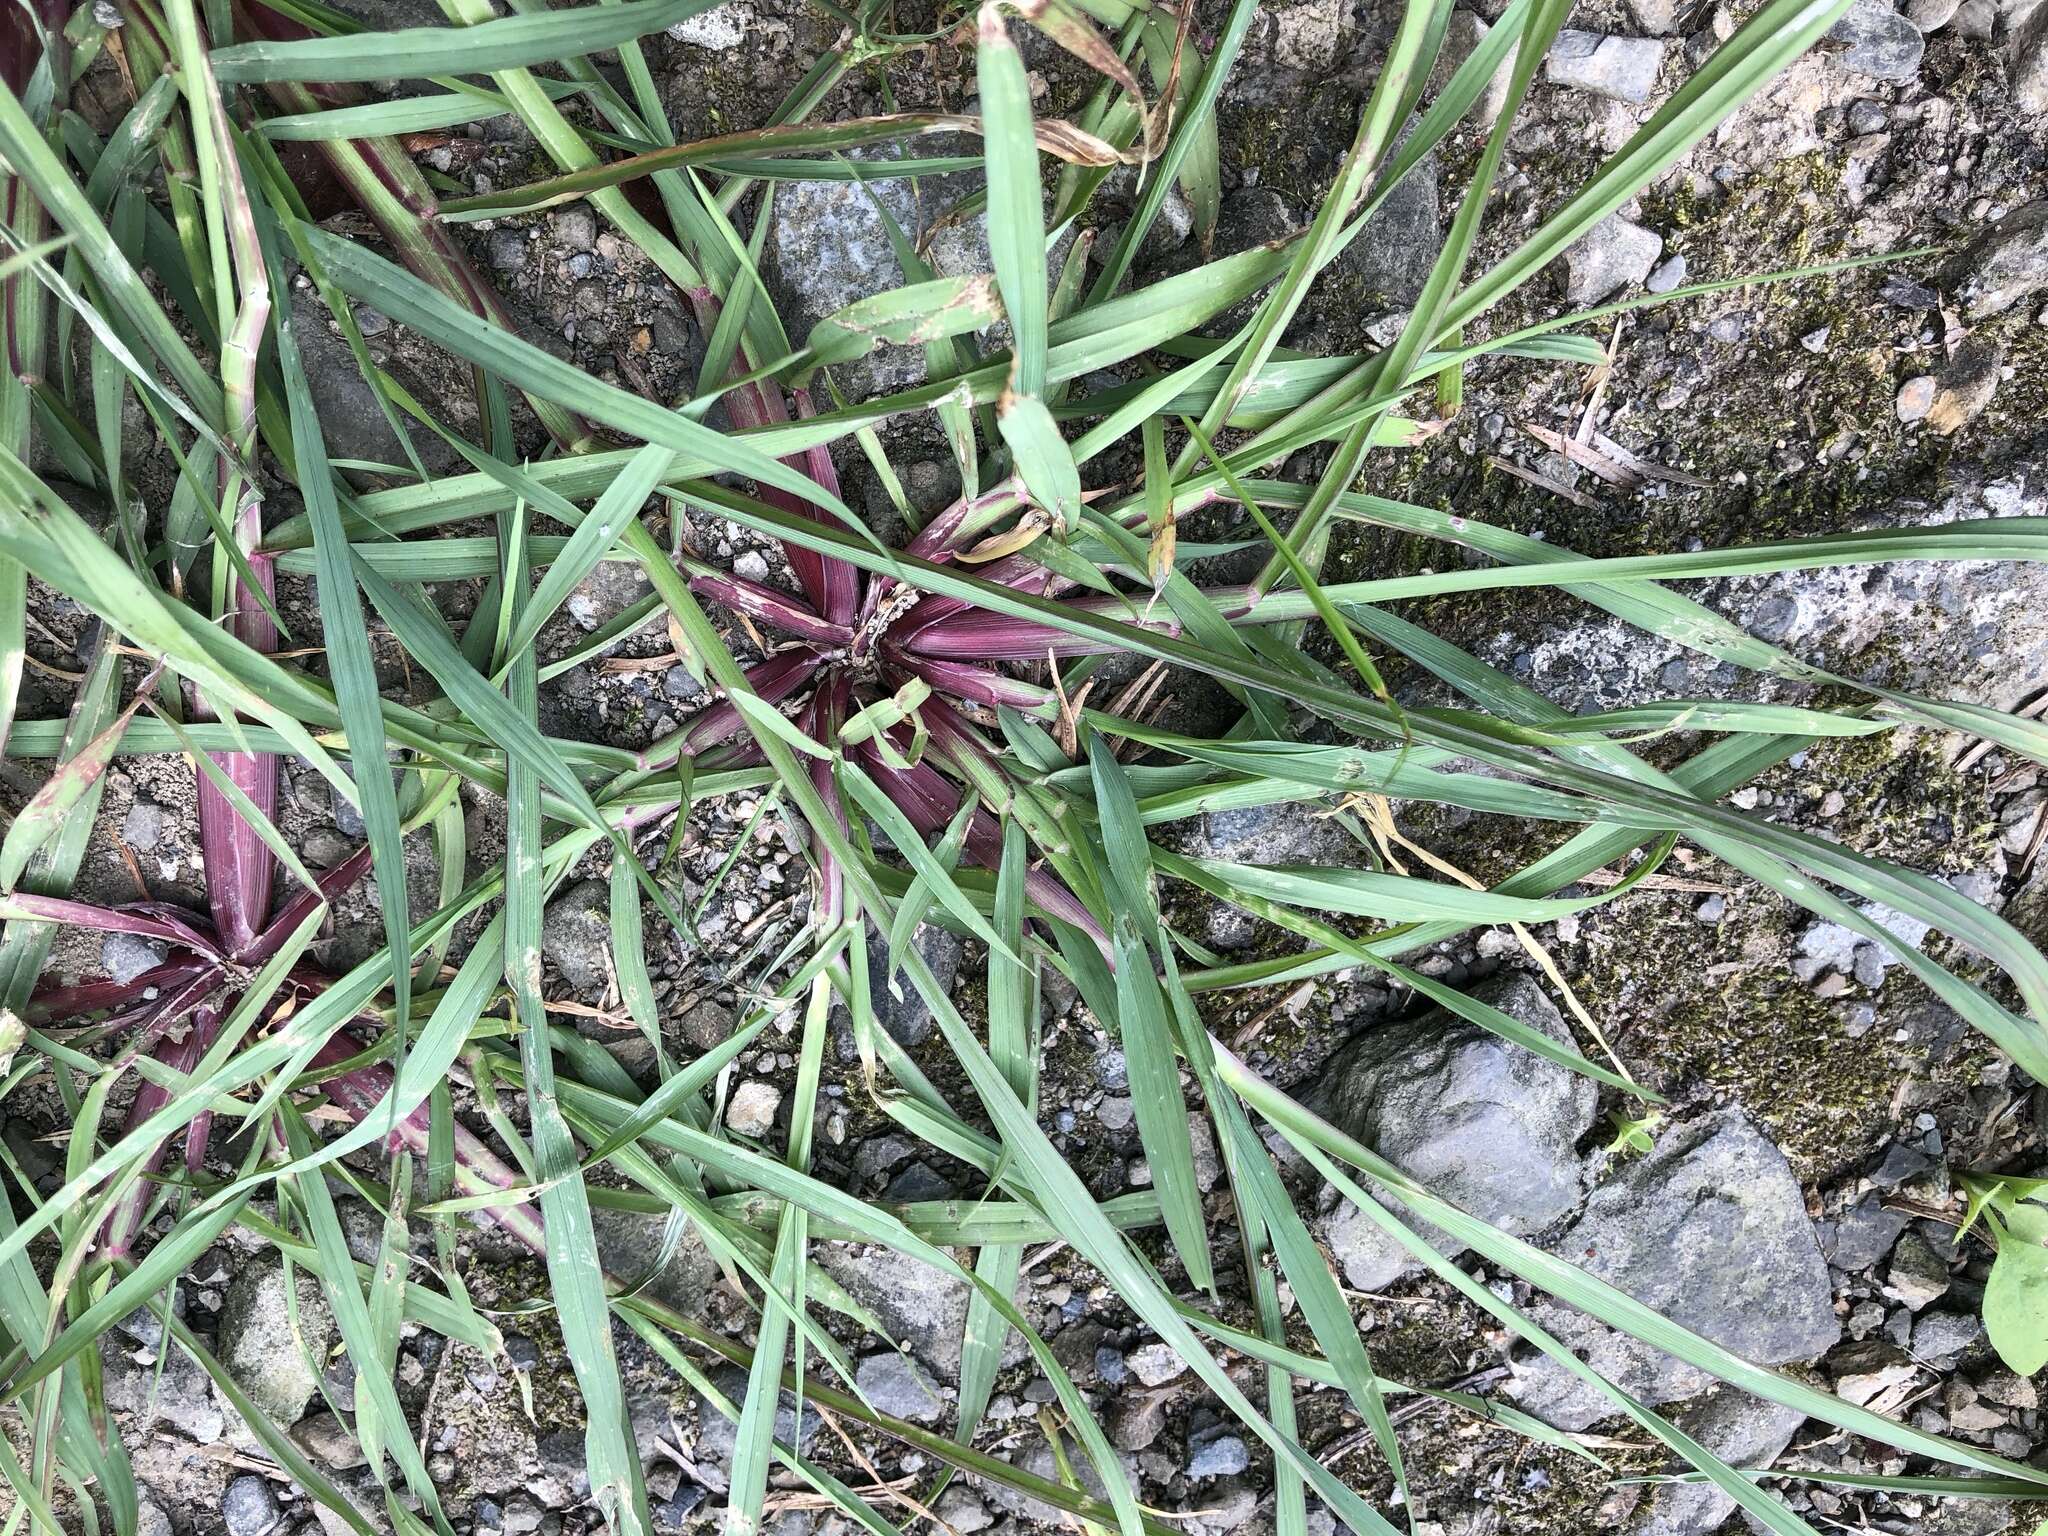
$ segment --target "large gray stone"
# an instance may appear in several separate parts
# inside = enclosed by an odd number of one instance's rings
[[[1767,1467],[1782,1453],[1806,1417],[1800,1413],[1725,1386],[1674,1415],[1675,1423],[1733,1468]],[[1714,1485],[1701,1483],[1654,1484],[1630,1521],[1630,1536],[1704,1536],[1719,1530],[1735,1508],[1734,1500]]]
[[[1358,284],[1358,303],[1364,311],[1407,309],[1418,300],[1443,243],[1437,158],[1434,154],[1424,156],[1390,192],[1358,235],[1337,257],[1332,268]]]
[[[1596,304],[1623,290],[1634,289],[1645,282],[1663,250],[1662,236],[1611,213],[1566,250],[1566,299],[1570,304],[1584,306]]]
[[[728,1489],[737,1436],[736,1424],[700,1394],[696,1401],[698,1424],[693,1458],[702,1482],[716,1493]],[[822,1417],[812,1404],[804,1401],[800,1421],[795,1394],[784,1390],[779,1395],[773,1429],[774,1439],[801,1452],[808,1448],[822,1424]],[[735,1408],[743,1408],[748,1388],[747,1372],[730,1365],[713,1373],[710,1380]]]
[[[312,397],[319,402],[318,419],[330,457],[403,466],[407,461],[405,449],[345,341],[333,327],[328,311],[315,290],[309,286],[294,290],[289,321],[299,346]],[[430,472],[441,472],[456,463],[456,452],[437,436],[423,428],[409,428],[412,445]]]
[[[1757,1364],[1775,1365],[1818,1356],[1839,1338],[1828,1273],[1800,1188],[1783,1154],[1755,1130],[1739,1109],[1727,1108],[1666,1132],[1656,1149],[1594,1190],[1579,1215],[1548,1248],[1664,1316]],[[1707,1373],[1554,1302],[1545,1302],[1533,1315],[1604,1376],[1649,1405],[1671,1402],[1705,1390],[1712,1380]],[[1578,1430],[1615,1411],[1610,1401],[1544,1355],[1518,1360],[1509,1393],[1520,1406],[1562,1429]]]
[[[1550,82],[1631,104],[1645,103],[1653,93],[1661,70],[1666,45],[1654,39],[1612,36],[1571,29],[1560,30],[1545,63],[1545,75]]]
[[[1365,848],[1320,802],[1292,802],[1209,813],[1160,828],[1161,841],[1186,856],[1257,865],[1307,864],[1361,867],[1368,863]],[[1207,901],[1191,919],[1200,942],[1219,951],[1234,952],[1250,946],[1260,934],[1260,921],[1242,909],[1220,901]]]
[[[1067,1517],[1054,1507],[1002,1484],[975,1478],[975,1486],[990,1506],[1020,1518],[1031,1526],[1060,1526],[1067,1523]],[[1033,1433],[1028,1448],[1004,1457],[1013,1465],[1048,1481],[1062,1482],[1065,1472],[1044,1436]],[[1060,1449],[1081,1491],[1098,1502],[1108,1498],[1100,1473],[1085,1450],[1068,1438]],[[1128,1453],[1118,1453],[1126,1476],[1135,1487],[1139,1480],[1135,1457]]]
[[[1978,235],[1954,260],[1949,271],[1968,320],[1975,322],[1994,317],[2048,288],[2048,200],[2040,200],[2014,210]],[[2048,30],[2048,0],[2040,0],[2037,9],[2038,24]]]
[[[711,1288],[719,1282],[719,1270],[693,1224],[684,1226],[679,1234],[670,1234],[666,1217],[594,1206],[592,1213],[593,1229],[600,1261],[606,1272],[625,1281],[630,1289],[641,1292],[689,1317],[702,1314]]]
[[[898,1044],[913,1049],[928,1037],[935,1023],[932,1011],[911,979],[899,968],[891,973],[888,937],[871,924],[866,929],[870,1005],[875,1022]],[[920,924],[913,934],[910,947],[917,953],[942,989],[950,991],[958,972],[963,946],[959,936],[935,924]],[[842,1062],[856,1060],[857,1050],[850,1010],[835,1002],[831,1018]]]
[[[295,1272],[296,1286],[288,1284],[280,1257],[266,1252],[243,1265],[226,1291],[219,1320],[218,1353],[224,1367],[258,1409],[281,1427],[289,1428],[303,1415],[314,1394],[334,1336],[332,1315],[315,1279],[302,1269]]]
[[[1567,1214],[1578,1202],[1582,1182],[1575,1144],[1593,1122],[1597,1095],[1591,1081],[1442,1009],[1417,1018],[1376,1029],[1335,1057],[1325,1070],[1318,1098],[1327,1116],[1438,1195],[1474,1216],[1519,1236],[1534,1233]],[[1406,1250],[1348,1202],[1326,1223],[1324,1235],[1352,1286],[1378,1292],[1414,1266]],[[1473,995],[1562,1044],[1571,1040],[1559,1013],[1532,978],[1509,972],[1482,985]],[[1423,1233],[1446,1256],[1461,1253],[1465,1245],[1432,1227]]]
[[[765,272],[792,341],[800,341],[818,321],[849,304],[905,283],[878,202],[911,241],[982,184],[978,172],[947,176],[920,178],[921,200],[908,179],[783,182],[777,188],[767,242]],[[920,249],[938,276],[963,276],[992,270],[985,212],[937,225]],[[886,346],[834,372],[856,396],[912,387],[926,376],[921,347]],[[979,140],[938,136],[918,140],[919,155],[979,154]],[[849,156],[856,160],[879,158],[856,151]]]
[[[2048,566],[2029,563],[1895,561],[1881,566],[1788,572],[1708,583],[1690,594],[1743,629],[1802,658],[1882,686],[2010,711],[2048,686]],[[1797,699],[1800,685],[1762,677],[1603,614],[1582,614],[1561,620],[1548,600],[1525,610],[1527,621],[1502,624],[1472,642],[1479,653],[1573,714],[1672,697]],[[1928,525],[1993,516],[2041,516],[2048,512],[2048,474],[2024,465],[2002,478],[1983,481],[1961,470],[1929,502],[1892,502],[1858,527]],[[2048,281],[2048,244],[2043,244],[2044,281]]]
[[[856,1373],[857,1385],[869,1404],[881,1413],[918,1423],[932,1423],[944,1414],[944,1405],[937,1388],[927,1373],[913,1361],[894,1351],[886,1351],[866,1357],[859,1362]]]
[[[608,884],[598,880],[587,880],[575,884],[548,904],[542,923],[542,951],[568,985],[579,994],[594,995],[601,992],[609,982],[610,901]]]
[[[1834,62],[1849,72],[1885,81],[1902,82],[1916,79],[1925,46],[1919,27],[1884,0],[1856,0],[1827,33],[1829,41],[1844,45]]]
[[[2024,113],[2030,114],[2037,120],[2048,111],[2048,0],[2023,0],[2023,4],[2013,7],[2008,25],[2007,51],[2014,98]]]
[[[829,1243],[818,1245],[814,1255],[821,1266],[857,1301],[874,1312],[894,1343],[905,1348],[943,1384],[958,1380],[961,1356],[961,1340],[969,1300],[966,1283],[885,1248]],[[1022,1340],[1013,1330],[1007,1334],[1003,1357],[1005,1365],[1021,1361],[1027,1352]]]

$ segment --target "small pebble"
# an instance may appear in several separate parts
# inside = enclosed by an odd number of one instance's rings
[[[782,1096],[780,1089],[764,1081],[751,1079],[737,1086],[728,1104],[725,1117],[728,1128],[737,1134],[756,1138],[764,1136],[772,1129]]]
[[[278,1503],[267,1479],[253,1474],[244,1474],[229,1482],[222,1504],[222,1515],[229,1536],[265,1536],[279,1524],[281,1515]]]
[[[1899,391],[1896,402],[1896,414],[1901,423],[1917,422],[1926,416],[1936,393],[1937,383],[1933,375],[1921,375],[1907,380]]]

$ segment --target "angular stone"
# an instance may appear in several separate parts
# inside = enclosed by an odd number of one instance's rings
[[[876,1024],[901,1046],[914,1049],[928,1037],[935,1023],[930,1007],[907,974],[900,967],[891,973],[888,937],[870,924],[867,931],[870,1007]],[[959,936],[936,924],[919,924],[910,943],[942,989],[950,990],[957,975],[963,947]],[[840,1060],[849,1062],[857,1059],[858,1049],[853,1030],[851,1013],[841,1003],[834,1003],[831,1017]]]
[[[2037,121],[2048,112],[2048,0],[2027,0],[2012,8],[2008,29],[2007,52],[2014,98],[2021,110]]]
[[[1653,93],[1662,67],[1665,45],[1656,39],[1619,37],[1571,29],[1560,30],[1544,65],[1548,82],[1636,105],[1647,101]]]
[[[1662,236],[1611,213],[1565,251],[1567,271],[1566,300],[1575,306],[1595,305],[1623,290],[1641,285],[1655,266],[1663,249]]]
[[[856,1372],[857,1384],[869,1403],[880,1412],[918,1423],[933,1423],[944,1414],[944,1404],[932,1379],[919,1365],[892,1350],[866,1357],[859,1362]]]
[[[301,1417],[314,1394],[333,1339],[333,1317],[315,1279],[302,1268],[296,1272],[296,1286],[289,1289],[281,1260],[273,1253],[265,1253],[245,1263],[227,1290],[220,1313],[218,1354],[224,1367],[255,1405],[280,1427],[289,1428]]]
[[[1677,1425],[1734,1468],[1767,1467],[1784,1451],[1806,1416],[1724,1385],[1709,1397],[1689,1405],[1674,1416]],[[1673,1483],[1652,1486],[1629,1525],[1630,1536],[1704,1536],[1719,1530],[1735,1508],[1734,1500],[1711,1484]]]
[[[838,1243],[822,1243],[814,1251],[819,1264],[859,1302],[875,1313],[894,1343],[904,1347],[942,1383],[957,1382],[960,1365],[960,1343],[968,1306],[966,1283],[889,1250]],[[1028,1353],[1021,1338],[1012,1330],[1007,1333],[1002,1357],[1005,1365],[1017,1363]]]
[[[653,1299],[689,1317],[702,1314],[711,1288],[719,1282],[719,1268],[693,1226],[686,1228],[681,1238],[671,1244],[666,1219],[658,1215],[594,1207],[591,1216],[600,1261],[607,1272],[628,1280]]]
[[[700,1394],[696,1400],[698,1424],[693,1458],[705,1485],[721,1493],[729,1487],[732,1461],[737,1441],[736,1425]],[[774,1439],[801,1452],[807,1450],[822,1424],[820,1413],[807,1401],[802,1406],[802,1417],[799,1423],[796,1396],[785,1389],[779,1396],[773,1429]],[[737,1408],[743,1406],[748,1388],[748,1375],[737,1367],[723,1367],[712,1374],[712,1383]]]
[[[1948,272],[1964,308],[1965,318],[1973,323],[1998,315],[2048,288],[2048,198],[2019,207],[1980,234],[1957,257]],[[2038,5],[2037,15],[2048,14],[2048,3]]]
[[[1866,1195],[1834,1222],[1823,1226],[1821,1237],[1823,1250],[1830,1263],[1842,1270],[1856,1272],[1870,1268],[1885,1257],[1903,1230],[1907,1219],[1902,1213],[1886,1210],[1875,1192]]]
[[[1416,303],[1443,243],[1438,162],[1433,154],[1424,156],[1388,194],[1355,239],[1338,255],[1332,267],[1359,285],[1358,304],[1362,311],[1404,309]]]
[[[725,1118],[728,1128],[740,1135],[755,1138],[765,1137],[772,1129],[782,1098],[781,1090],[769,1083],[758,1079],[751,1079],[741,1083],[734,1091],[727,1105]]]
[[[1911,1337],[1913,1354],[1930,1362],[1945,1360],[1959,1354],[1977,1340],[1984,1332],[1981,1320],[1971,1313],[1948,1311],[1927,1311],[1916,1319]]]
[[[253,1474],[244,1474],[229,1482],[222,1504],[222,1517],[228,1536],[267,1536],[279,1523],[282,1517],[277,1500],[266,1478]]]
[[[1886,1293],[1913,1312],[1918,1313],[1947,1292],[1950,1285],[1948,1261],[1918,1231],[1908,1231],[1893,1250],[1885,1286]]]
[[[577,883],[548,904],[542,923],[542,951],[568,985],[578,993],[595,995],[609,982],[610,902],[608,883],[593,879]]]
[[[1490,29],[1486,21],[1474,13],[1462,9],[1453,12],[1447,27],[1443,46],[1429,84],[1429,94],[1432,99],[1445,88],[1456,71],[1485,38]],[[1466,120],[1483,127],[1491,127],[1505,107],[1512,79],[1513,55],[1512,50],[1480,92],[1468,112]]]
[[[1925,47],[1921,30],[1884,0],[1857,0],[1828,31],[1827,39],[1844,47],[1834,58],[1840,68],[1872,78],[1900,82],[1916,79]]]
[[[1652,1154],[1621,1169],[1589,1197],[1582,1212],[1548,1248],[1660,1313],[1753,1362],[1772,1365],[1814,1357],[1840,1337],[1828,1275],[1798,1183],[1782,1153],[1754,1129],[1739,1109],[1726,1108],[1670,1132]],[[1533,1314],[1604,1376],[1652,1406],[1702,1391],[1712,1380],[1705,1372],[1556,1303],[1545,1302]],[[1612,1412],[1612,1403],[1544,1356],[1518,1361],[1510,1393],[1520,1406],[1562,1429],[1581,1429]]]
[[[101,945],[101,962],[110,980],[125,984],[164,963],[168,953],[163,945],[138,935],[117,932],[107,934]]]
[[[853,302],[901,286],[904,281],[877,202],[914,241],[925,226],[983,184],[979,173],[920,178],[922,204],[908,179],[782,182],[778,188],[767,239],[766,274],[791,337],[801,336],[823,318]],[[991,271],[985,212],[962,221],[938,224],[922,250],[938,277],[960,276]],[[923,352],[915,346],[885,346],[841,370],[856,395],[911,387],[924,379]],[[935,136],[919,140],[920,155],[979,154],[978,141]],[[875,152],[852,151],[851,159],[877,159]]]
[[[1442,1009],[1421,1017],[1375,1029],[1331,1059],[1316,1097],[1326,1116],[1441,1197],[1514,1235],[1533,1234],[1568,1213],[1578,1201],[1582,1183],[1575,1144],[1593,1123],[1597,1093],[1591,1080]],[[1348,1202],[1326,1223],[1324,1235],[1351,1285],[1379,1292],[1414,1267],[1407,1250]],[[1531,977],[1511,971],[1475,989],[1474,996],[1561,1044],[1571,1039],[1556,1008]],[[1463,1252],[1464,1245],[1431,1227],[1417,1229],[1446,1256]]]

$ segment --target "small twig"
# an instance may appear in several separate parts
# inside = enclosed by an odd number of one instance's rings
[[[1598,504],[1591,498],[1573,488],[1498,454],[1488,454],[1486,460],[1488,464],[1526,482],[1560,497],[1584,509],[1595,510]]]

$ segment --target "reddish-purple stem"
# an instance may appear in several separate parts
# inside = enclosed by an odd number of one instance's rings
[[[151,1176],[161,1164],[169,1143],[159,1140],[144,1158],[142,1174],[107,1218],[101,1240],[108,1258],[124,1258],[131,1252],[150,1198]],[[183,1040],[160,1040],[152,1053],[155,1059],[177,1072],[190,1073],[218,1035],[221,1018],[211,1007],[195,1010]],[[170,1102],[170,1090],[145,1078],[137,1090],[125,1124],[124,1135],[138,1128]],[[211,1120],[211,1111],[200,1113],[187,1127],[184,1154],[187,1171],[196,1173],[202,1162]]]
[[[784,551],[815,611],[834,624],[851,625],[857,616],[861,575],[855,566],[785,540]],[[724,403],[734,426],[742,430],[786,423],[790,416],[779,387],[771,381],[743,385],[725,392]],[[783,461],[816,482],[835,498],[839,490],[836,471],[827,449],[820,445]],[[829,526],[834,520],[817,504],[779,487],[757,485],[758,496],[769,506]],[[714,333],[722,306],[708,288],[689,289],[689,296],[704,334]],[[809,418],[815,412],[807,390],[797,392],[798,415]],[[741,348],[734,359],[741,372],[750,371],[752,365]]]
[[[197,785],[202,857],[207,879],[209,902],[222,945],[232,954],[245,950],[264,926],[269,913],[275,862],[263,839],[207,775],[200,774]],[[275,821],[279,764],[274,753],[211,753],[207,754],[266,820]],[[244,590],[239,575],[232,580],[226,622],[231,632],[252,648],[268,655],[277,649],[278,633],[265,607]],[[267,598],[275,601],[274,557],[258,553],[250,556],[250,565]],[[381,771],[381,761],[373,757],[358,759],[357,772]],[[253,506],[243,514],[245,521],[256,514]]]

